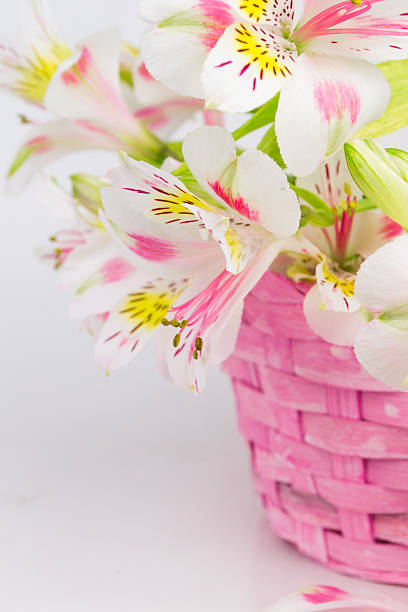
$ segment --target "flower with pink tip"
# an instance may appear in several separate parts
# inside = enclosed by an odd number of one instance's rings
[[[120,32],[115,28],[96,33],[77,44],[73,52],[61,42],[51,21],[45,0],[26,0],[26,12],[34,26],[27,33],[27,44],[34,56],[20,59],[16,53],[0,46],[0,81],[16,95],[38,104],[55,118],[42,122],[25,121],[32,125],[9,170],[7,184],[9,191],[17,191],[25,187],[34,174],[50,163],[73,152],[87,150],[125,151],[130,155],[160,164],[169,152],[160,139],[167,138],[180,126],[197,112],[203,112],[202,101],[182,97],[155,80],[146,69],[136,48],[121,41]]]
[[[122,254],[115,243],[99,221],[98,210],[101,203],[100,196],[91,202],[86,200],[77,191],[75,196],[65,191],[53,180],[42,173],[36,183],[39,201],[57,218],[62,228],[52,235],[48,247],[37,250],[37,254],[44,262],[51,262],[58,271],[61,286],[74,297],[70,308],[72,316],[82,319],[92,316],[99,316],[111,310],[116,303],[125,295],[127,290],[135,289],[145,277],[140,274]]]
[[[73,189],[76,197],[72,196],[43,174],[39,183],[40,199],[60,220],[64,228],[50,237],[50,247],[36,251],[40,258],[47,262],[52,262],[59,275],[62,288],[72,296],[70,311],[72,317],[80,320],[82,325],[97,341],[97,360],[106,373],[126,365],[149,340],[169,308],[172,300],[162,298],[167,295],[171,297],[185,287],[187,281],[170,282],[135,267],[123,254],[118,244],[98,221],[98,208],[101,203],[96,191],[92,200],[88,197],[91,191]],[[165,308],[152,314],[147,325],[141,326],[137,313],[144,305],[151,314],[152,300],[155,294]],[[120,331],[110,332],[111,328],[117,318],[121,324]],[[108,351],[109,358],[102,360],[101,355],[104,349]],[[139,325],[138,333],[133,329]]]
[[[268,609],[267,612],[344,612],[349,609],[351,612],[403,612],[402,606],[398,606],[395,602],[380,601],[373,597],[361,595],[353,595],[333,586],[318,585],[292,594],[284,598]]]
[[[408,13],[405,0],[306,0],[303,17],[296,26],[293,0],[174,0],[141,0],[141,15],[155,26],[145,37],[142,52],[148,69],[156,78],[180,93],[203,98],[209,107],[231,112],[251,111],[281,92],[276,121],[276,130],[283,158],[291,172],[297,176],[308,176],[327,158],[336,153],[345,141],[367,124],[379,118],[387,108],[390,96],[389,85],[375,64],[382,61],[408,58]]]
[[[20,19],[25,38],[22,42],[25,48],[20,51],[0,43],[0,86],[6,88],[13,94],[32,104],[43,106],[44,98],[48,85],[59,66],[72,55],[72,51],[59,32],[57,27],[52,18],[46,0],[25,0],[20,3]]]
[[[378,209],[368,210],[361,212],[357,209],[357,202],[361,201],[362,193],[353,180],[348,169],[343,150],[323,164],[314,174],[297,180],[296,187],[310,191],[323,200],[332,214],[332,224],[326,227],[318,227],[311,224],[305,226],[296,241],[292,244],[293,252],[289,253],[288,276],[298,282],[304,281],[313,284],[305,297],[304,310],[307,321],[314,332],[329,342],[342,346],[353,346],[358,331],[366,320],[359,300],[355,294],[355,281],[362,261],[403,231],[401,226],[393,222]]]
[[[113,369],[123,340],[135,339],[132,354],[138,353],[144,331],[150,331],[166,319],[160,342],[162,359],[170,377],[181,386],[199,392],[204,385],[206,365],[224,360],[233,351],[240,322],[243,300],[270,265],[289,237],[297,231],[300,219],[300,206],[284,174],[269,157],[258,151],[248,151],[237,157],[234,139],[221,127],[204,127],[190,134],[184,142],[183,153],[188,167],[208,197],[199,198],[173,175],[123,155],[120,166],[108,175],[112,186],[102,189],[105,224],[117,238],[135,266],[149,272],[152,278],[161,279],[148,283],[108,319],[98,344],[99,361],[104,369]]]

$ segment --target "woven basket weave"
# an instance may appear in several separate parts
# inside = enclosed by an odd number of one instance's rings
[[[381,582],[408,584],[408,394],[394,392],[369,376],[356,360],[352,349],[334,346],[318,338],[307,325],[303,313],[304,287],[268,272],[246,300],[243,323],[236,350],[224,367],[232,379],[236,397],[240,430],[250,445],[255,486],[261,497],[272,527],[283,538],[293,543],[304,553],[341,572]]]

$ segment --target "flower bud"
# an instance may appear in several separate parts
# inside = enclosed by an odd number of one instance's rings
[[[391,158],[394,163],[397,167],[401,177],[408,183],[408,153],[402,150],[398,149],[387,149],[387,153]]]
[[[90,174],[82,173],[84,174],[76,174],[71,176],[72,190],[74,196],[80,203],[83,206],[89,211],[95,214],[98,214],[98,210],[102,205],[101,193],[100,193],[103,183],[100,178]]]
[[[378,143],[369,139],[359,139],[345,144],[345,150],[346,158],[351,175],[360,189],[372,203],[380,209],[390,218],[405,228],[408,228],[408,156],[405,152],[397,150],[386,150]]]

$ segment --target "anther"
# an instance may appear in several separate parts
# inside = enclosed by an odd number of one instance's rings
[[[173,341],[173,345],[175,349],[176,348],[179,346],[181,338],[181,336],[182,335],[178,334],[174,337]]]
[[[197,337],[195,341],[195,347],[198,352],[201,352],[203,348],[203,342],[202,338],[198,337]]]
[[[177,328],[181,326],[180,322],[175,319],[170,322],[170,323],[173,327]]]
[[[351,197],[352,195],[352,190],[351,185],[347,182],[345,182],[344,185],[344,191],[347,196]],[[361,0],[360,0],[359,4],[361,4]],[[354,4],[357,4],[357,2],[354,2]]]
[[[32,122],[27,118],[27,116],[21,113],[18,114],[19,121],[20,119],[21,124],[28,124]]]
[[[194,360],[198,360],[199,359],[199,355],[197,350],[194,350],[193,355]]]
[[[165,317],[163,320],[162,318],[161,324],[166,327],[170,325],[171,324],[170,321],[168,321]]]

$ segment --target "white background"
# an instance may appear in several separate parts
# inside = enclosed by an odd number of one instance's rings
[[[31,255],[57,227],[37,203],[30,185],[20,198],[1,197],[0,403],[0,612],[258,612],[289,591],[315,583],[327,583],[353,590],[391,594],[408,604],[408,591],[367,584],[338,576],[303,558],[271,534],[250,484],[247,450],[236,432],[233,399],[228,380],[220,372],[211,372],[206,392],[198,399],[160,379],[149,351],[131,366],[106,380],[92,360],[92,343],[67,316],[67,298],[60,292],[55,275]],[[141,27],[135,0],[55,0],[50,4],[71,43],[105,26],[119,24],[126,38],[137,45]],[[24,131],[15,117],[20,107],[12,97],[0,97],[0,173],[3,177]],[[56,165],[56,169],[65,173],[84,169],[105,172],[114,160],[107,154],[80,155]],[[17,12],[13,2],[0,0],[0,34],[11,40],[17,38]],[[405,138],[390,142],[404,146]]]

